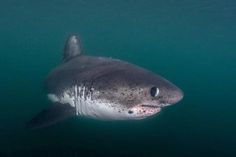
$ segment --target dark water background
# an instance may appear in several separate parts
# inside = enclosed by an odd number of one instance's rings
[[[137,0],[121,0],[117,1],[105,0],[49,0],[20,0],[0,1],[0,98],[1,102],[0,109],[0,156],[149,156],[163,157],[174,156],[236,156],[236,62],[236,0],[151,0],[147,1]],[[50,105],[43,89],[43,81],[49,71],[60,63],[65,39],[72,33],[79,34],[82,38],[86,53],[91,55],[106,56],[122,59],[144,67],[167,78],[181,88],[185,93],[184,99],[176,105],[164,109],[159,116],[140,121],[118,122],[103,122],[87,119],[74,118],[49,128],[32,131],[28,131],[23,128],[25,123],[42,109]]]

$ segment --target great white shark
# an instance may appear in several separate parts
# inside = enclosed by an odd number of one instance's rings
[[[54,104],[48,108],[43,110],[35,117],[27,123],[27,127],[32,128],[36,128],[48,126],[70,117],[75,116],[80,116],[103,120],[137,120],[146,118],[160,112],[162,108],[179,102],[183,97],[183,91],[167,80],[160,76],[155,74],[148,70],[130,63],[116,59],[101,57],[88,56],[83,52],[80,40],[78,36],[72,35],[67,40],[65,45],[62,63],[50,72],[45,82],[49,100]]]

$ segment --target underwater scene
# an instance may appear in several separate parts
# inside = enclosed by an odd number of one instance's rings
[[[137,0],[121,0],[117,1],[105,0],[39,0],[9,0],[0,2],[0,99],[0,157],[33,156],[52,157],[50,156],[67,157],[119,156],[124,157],[193,157],[205,156],[236,157],[236,1],[232,0],[151,0],[147,1]],[[136,91],[132,93],[128,89],[128,94],[133,93],[132,102],[140,105],[132,106],[133,110],[126,110],[122,118],[113,118],[114,113],[107,115],[109,119],[80,116],[76,109],[76,116],[72,116],[57,123],[43,127],[33,129],[25,128],[28,122],[42,111],[52,106],[52,102],[48,99],[47,85],[50,72],[57,67],[69,64],[74,58],[74,54],[78,59],[71,67],[76,67],[84,62],[83,67],[92,67],[98,76],[103,74],[97,63],[104,57],[108,58],[103,62],[109,62],[110,70],[118,68],[117,73],[122,68],[128,71],[102,77],[98,82],[93,84],[95,91],[97,87],[104,90],[109,91],[106,99],[113,102],[122,99],[122,105],[128,105],[131,101],[123,101],[120,91],[113,90],[120,82],[132,84],[132,89],[139,87],[144,91],[150,90],[149,96]],[[53,84],[65,78],[70,78],[73,74],[64,72],[62,77],[55,77],[49,81],[50,88],[59,87]],[[135,117],[137,107],[145,112],[145,118]],[[81,52],[85,55],[96,57],[88,61],[79,56]],[[58,110],[43,118],[49,119],[63,110]],[[98,110],[93,108],[87,111],[97,114]],[[149,85],[161,82],[161,87]],[[110,109],[102,108],[100,112],[105,113]],[[152,72],[152,74],[136,67],[138,66]],[[154,106],[161,101],[162,108]],[[57,97],[51,95],[54,101],[59,101]],[[80,36],[75,40],[67,37]],[[34,122],[43,120],[39,118],[32,121]],[[169,84],[166,79],[174,84]],[[157,78],[155,74],[162,76]]]

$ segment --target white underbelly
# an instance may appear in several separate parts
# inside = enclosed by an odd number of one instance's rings
[[[58,102],[62,104],[68,104],[75,108],[76,112],[76,115],[81,116],[89,117],[91,118],[105,120],[124,120],[129,119],[131,118],[129,114],[128,113],[128,109],[123,107],[120,105],[111,103],[105,100],[93,100],[90,94],[86,95],[85,94],[85,88],[83,88],[75,86],[71,89],[64,91],[62,95],[58,96],[54,94],[48,94],[48,98],[53,102]]]

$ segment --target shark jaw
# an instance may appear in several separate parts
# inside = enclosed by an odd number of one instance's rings
[[[132,117],[135,119],[142,119],[146,118],[150,116],[152,116],[160,112],[163,107],[169,106],[172,104],[165,104],[153,105],[139,104],[141,105],[137,105],[129,109],[129,112],[128,112],[131,116]]]

